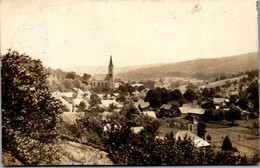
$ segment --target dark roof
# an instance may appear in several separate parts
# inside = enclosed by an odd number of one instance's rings
[[[170,134],[172,131],[173,135],[176,135],[179,130],[180,132],[180,129],[176,128],[161,127],[159,127],[155,134],[156,134],[157,138],[162,139],[168,134]]]
[[[196,121],[197,123],[200,122],[199,116],[198,118],[196,115],[192,115],[187,123],[194,124]]]
[[[162,108],[168,110],[173,106],[169,104],[164,104],[159,108]]]

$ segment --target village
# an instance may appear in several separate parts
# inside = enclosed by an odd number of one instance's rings
[[[129,126],[133,134],[139,134],[147,129],[146,124],[146,120],[159,123],[153,133],[156,140],[164,140],[169,134],[173,134],[175,140],[189,138],[194,146],[199,149],[205,149],[210,148],[216,151],[222,151],[223,140],[228,137],[233,145],[231,150],[233,156],[244,156],[253,157],[258,151],[259,147],[258,142],[259,138],[259,134],[258,130],[259,126],[257,113],[251,112],[247,109],[253,109],[253,105],[249,100],[246,104],[246,111],[240,107],[242,103],[239,99],[239,92],[244,92],[249,88],[243,84],[242,88],[237,82],[247,79],[248,75],[233,78],[220,81],[213,81],[209,83],[202,81],[193,84],[188,81],[186,85],[181,85],[176,88],[172,88],[172,85],[165,80],[154,82],[154,89],[147,88],[141,83],[128,84],[126,81],[116,80],[111,80],[113,84],[109,83],[110,79],[103,75],[105,80],[100,79],[96,81],[95,77],[90,77],[91,85],[85,92],[79,88],[74,88],[69,92],[54,91],[51,95],[63,103],[63,112],[61,116],[63,122],[68,125],[77,125],[80,118],[84,118],[87,114],[99,120],[102,131],[105,136],[116,129],[121,130],[123,125]],[[99,148],[95,144],[97,140],[93,140],[92,135],[82,133],[81,137],[69,139],[74,134],[63,135],[68,139]],[[114,78],[112,58],[110,58],[110,63],[107,76]],[[112,86],[104,91],[100,88],[96,94],[94,86],[103,88],[103,83],[108,83],[104,86]],[[200,93],[202,98],[197,98]],[[130,108],[131,114],[127,114]],[[125,117],[125,120],[121,119]]]

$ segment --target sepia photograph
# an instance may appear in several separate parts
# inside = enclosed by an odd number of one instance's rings
[[[259,79],[258,0],[81,0],[1,0],[0,5],[0,41],[1,63],[1,118],[2,166],[90,166],[94,165],[117,166],[137,166],[252,165],[259,165]]]

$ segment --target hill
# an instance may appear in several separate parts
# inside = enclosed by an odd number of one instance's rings
[[[76,72],[79,75],[83,75],[85,73],[92,74],[90,75],[99,74],[104,74],[108,72],[108,67],[106,66],[99,66],[97,67],[93,66],[82,66],[73,68],[65,69],[63,70],[68,72],[72,71]],[[117,67],[115,66],[114,72],[115,74],[124,73],[131,71],[133,71],[142,68],[149,68],[159,66],[161,66],[169,63],[156,63],[158,64],[141,65],[129,66],[121,67]]]
[[[198,79],[203,79],[203,80],[215,77],[219,77],[221,75],[226,75],[237,74],[241,72],[250,71],[248,70],[258,69],[258,52],[253,52],[255,53],[250,53],[238,55],[219,58],[199,59],[181,62],[175,63],[171,63],[158,66],[150,67],[146,67],[140,68],[135,70],[117,74],[117,76],[125,80],[139,80],[155,78],[172,77],[192,77]]]

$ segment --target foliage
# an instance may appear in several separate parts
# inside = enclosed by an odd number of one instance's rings
[[[2,103],[3,149],[8,150],[13,152],[15,156],[25,164],[32,165],[42,164],[44,162],[50,163],[55,160],[57,152],[56,150],[51,148],[58,135],[56,126],[57,122],[57,118],[61,112],[60,109],[61,103],[50,96],[51,95],[46,84],[46,77],[47,77],[40,60],[35,60],[24,54],[20,55],[17,51],[13,51],[9,50],[9,52],[1,57],[2,67],[1,66]],[[33,153],[28,154],[29,151]]]
[[[231,141],[227,135],[224,139],[224,141],[223,141],[221,149],[224,151],[232,151],[233,147],[232,149],[232,145]]]
[[[100,98],[96,93],[92,92],[90,97],[91,103],[92,106],[96,105],[101,104],[101,99]]]
[[[183,95],[183,96],[186,100],[191,101],[195,100],[197,97],[195,91],[192,89],[187,89]]]
[[[257,79],[253,80],[255,81],[252,81],[248,87],[246,92],[248,96],[248,98],[253,104],[254,110],[258,112],[259,112],[259,84]]]
[[[156,108],[160,107],[161,105],[161,97],[157,90],[149,90],[147,93],[146,97],[145,97],[144,101],[149,102],[151,107]]]
[[[142,130],[140,134],[134,134],[131,132],[129,127],[123,127],[120,129],[115,129],[109,133],[109,142],[110,146],[109,150],[109,157],[113,160],[115,164],[120,165],[140,165],[144,166],[155,165],[199,165],[206,164],[215,165],[238,164],[248,164],[246,163],[254,164],[259,163],[255,161],[258,161],[257,156],[252,162],[248,162],[246,157],[234,156],[227,152],[219,152],[215,153],[211,148],[203,150],[195,147],[190,139],[186,137],[182,140],[175,140],[174,135],[170,134],[166,135],[165,140],[161,140],[155,139],[154,135],[148,132]]]

